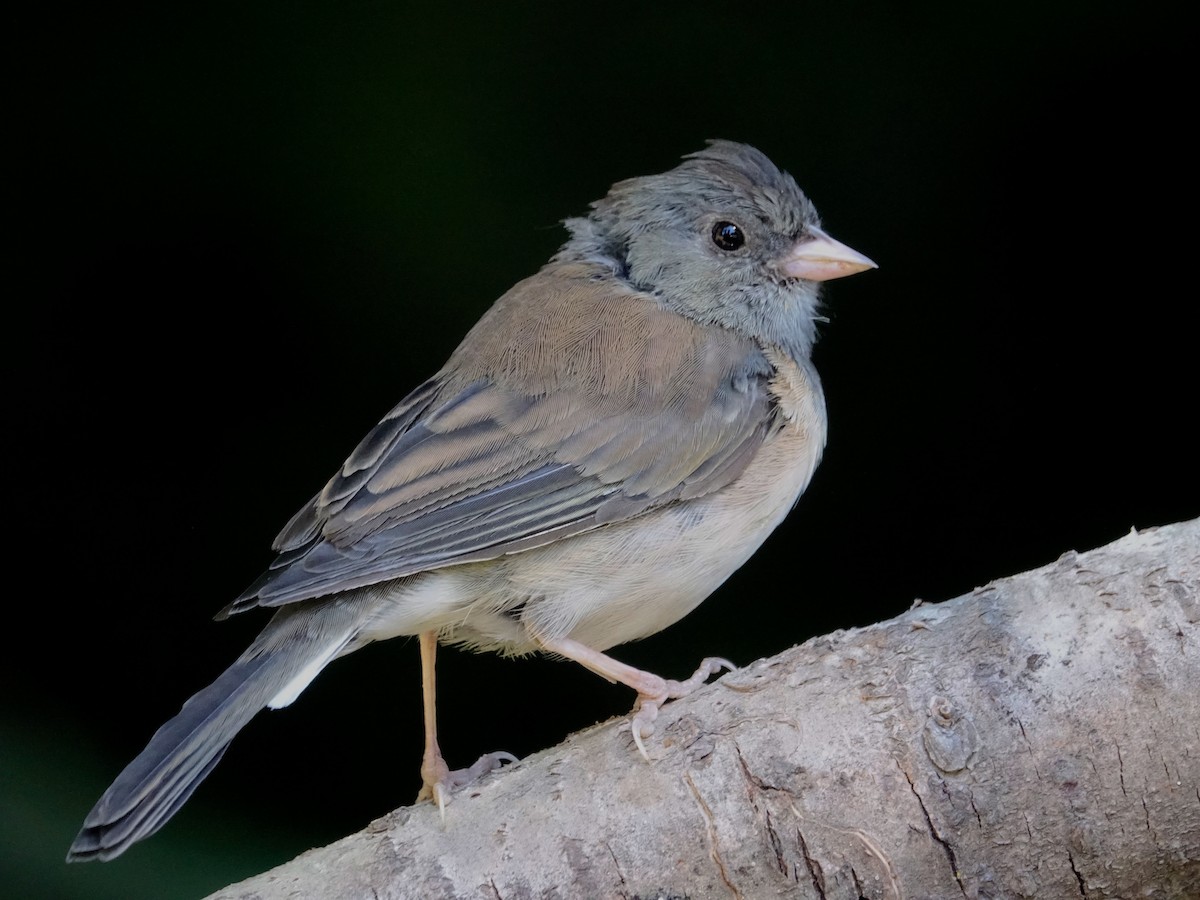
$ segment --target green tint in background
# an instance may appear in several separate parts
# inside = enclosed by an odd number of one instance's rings
[[[879,271],[828,285],[829,319],[817,351],[832,421],[827,457],[793,515],[740,573],[683,623],[616,655],[674,677],[710,654],[746,663],[814,636],[901,613],[917,595],[932,602],[1143,527],[1200,515],[1200,491],[1186,426],[1197,392],[1192,275],[1195,187],[1186,29],[1162,5],[1079,3],[1003,4],[556,5],[443,9],[392,4],[155,5],[62,12],[13,27],[8,331],[10,404],[4,700],[0,710],[0,897],[195,898],[338,838],[416,796],[421,746],[418,653],[413,640],[372,647],[332,666],[292,708],[256,718],[182,812],[159,834],[109,865],[64,866],[66,849],[93,802],[160,724],[240,653],[265,619],[208,620],[270,562],[269,541],[387,409],[437,368],[493,298],[546,261],[562,240],[561,218],[580,214],[617,179],[663,170],[713,136],[750,141],[798,177],[833,235],[880,262]],[[439,663],[444,752],[456,766],[497,748],[525,756],[630,708],[632,696],[569,664],[444,653]]]

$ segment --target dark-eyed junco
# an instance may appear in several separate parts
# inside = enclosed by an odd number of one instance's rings
[[[165,824],[217,762],[237,732],[261,709],[289,705],[329,662],[379,639],[419,634],[423,666],[426,736],[422,795],[442,804],[447,790],[502,763],[509,754],[489,754],[467,772],[448,771],[435,734],[434,655],[439,641],[510,655],[543,652],[567,658],[638,691],[631,729],[640,749],[662,702],[687,694],[729,663],[713,657],[684,682],[670,681],[620,663],[602,651],[665,629],[692,610],[750,557],[793,506],[818,465],[826,435],[825,397],[809,356],[816,334],[819,283],[874,267],[870,260],[822,232],[815,209],[793,180],[751,146],[716,140],[666,173],[621,181],[583,217],[565,221],[571,236],[548,264],[504,294],[472,329],[441,371],[407,396],[370,432],[321,491],[291,519],[273,544],[279,555],[265,574],[220,613],[219,618],[264,606],[275,613],[247,651],[158,731],[97,802],[69,851],[68,860],[112,859]]]

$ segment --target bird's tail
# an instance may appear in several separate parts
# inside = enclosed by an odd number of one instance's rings
[[[327,663],[339,655],[356,635],[358,623],[354,603],[332,598],[310,608],[282,607],[247,651],[215,681],[189,699],[178,714],[159,729],[142,752],[120,774],[89,813],[67,856],[67,862],[112,859],[162,827],[182,806],[223,755],[235,735],[263,708],[287,706]]]

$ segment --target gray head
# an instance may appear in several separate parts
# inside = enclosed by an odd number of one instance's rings
[[[603,262],[638,289],[657,295],[663,305],[702,322],[726,326],[785,349],[798,359],[807,356],[815,339],[819,282],[875,266],[869,260],[823,234],[815,208],[790,176],[752,146],[728,141],[711,141],[705,149],[686,156],[681,164],[665,173],[629,179],[615,184],[587,217],[565,220],[572,235],[554,259]]]

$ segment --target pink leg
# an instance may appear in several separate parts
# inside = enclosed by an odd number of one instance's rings
[[[425,747],[420,771],[424,783],[416,801],[431,800],[438,805],[440,813],[444,818],[445,802],[449,792],[471,782],[501,766],[503,762],[517,762],[517,757],[505,752],[487,753],[468,769],[450,770],[441,753],[436,734],[436,696],[435,665],[437,646],[437,632],[430,631],[419,634],[420,641],[425,735]]]
[[[667,700],[685,697],[704,684],[711,675],[722,670],[734,671],[735,666],[727,660],[720,658],[706,658],[691,677],[682,682],[664,679],[652,673],[637,669],[569,638],[537,641],[545,650],[573,660],[609,681],[623,684],[635,690],[638,696],[631,724],[631,730],[636,744],[643,757],[649,759],[642,739],[653,733],[653,722],[657,717],[660,706]]]

